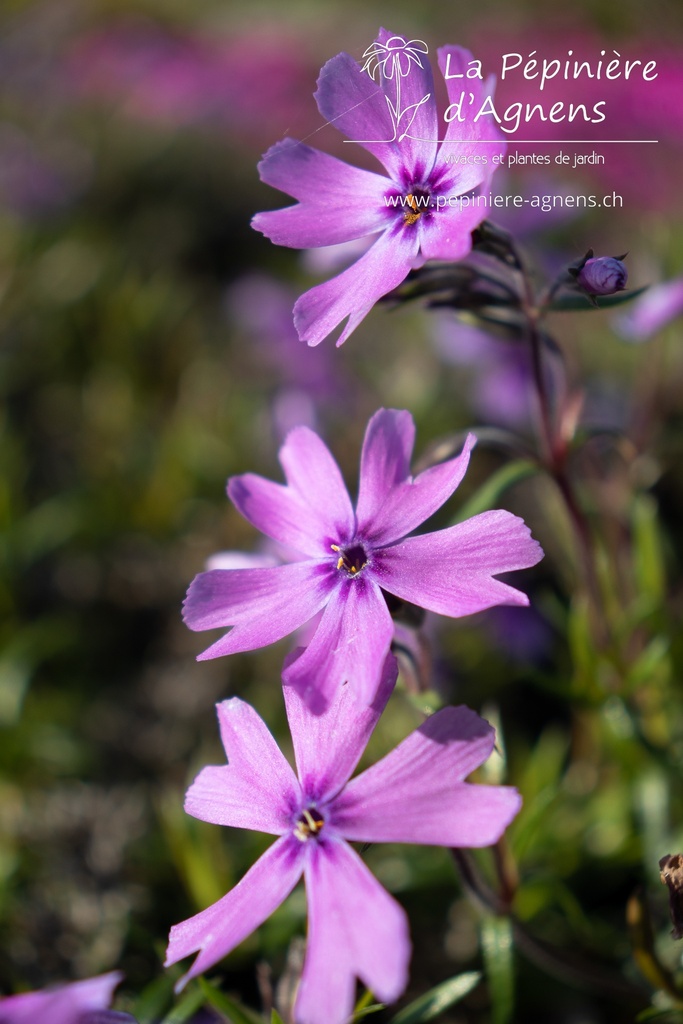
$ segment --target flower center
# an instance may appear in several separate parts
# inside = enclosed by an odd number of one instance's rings
[[[294,829],[294,836],[302,842],[306,841],[313,836],[317,836],[321,830],[324,824],[324,819],[320,813],[314,806],[303,810],[297,820],[296,826]]]
[[[337,565],[338,570],[345,570],[348,575],[355,576],[364,568],[368,561],[368,557],[362,544],[356,542],[344,547],[338,545],[332,544],[330,549],[339,554]]]
[[[421,189],[415,189],[405,196],[404,217],[404,224],[411,225],[416,223],[424,212],[430,208],[431,204],[431,199],[429,193]]]

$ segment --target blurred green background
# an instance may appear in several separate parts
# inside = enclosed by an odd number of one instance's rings
[[[257,179],[258,156],[286,133],[342,154],[335,132],[322,126],[312,96],[320,65],[344,48],[358,58],[381,25],[436,46],[453,43],[496,52],[601,44],[666,62],[656,107],[621,111],[626,124],[655,124],[663,142],[645,154],[612,147],[603,178],[573,172],[562,183],[584,191],[624,186],[625,208],[527,225],[523,241],[541,274],[586,252],[625,252],[633,288],[682,273],[679,78],[683,9],[679,3],[576,2],[551,20],[546,3],[288,3],[72,2],[6,3],[0,11],[0,526],[0,992],[123,968],[129,995],[159,978],[168,928],[225,893],[264,847],[263,838],[203,825],[182,812],[183,791],[201,765],[221,762],[213,703],[240,694],[283,736],[279,670],[288,645],[199,665],[193,659],[207,644],[182,626],[179,609],[186,587],[210,554],[223,549],[255,550],[260,540],[224,498],[227,476],[249,470],[280,479],[276,451],[289,424],[313,423],[332,447],[353,493],[364,424],[379,405],[411,409],[418,426],[418,449],[501,414],[500,426],[532,437],[532,404],[504,411],[515,382],[487,398],[480,378],[495,367],[470,356],[444,358],[443,319],[414,306],[375,309],[341,349],[306,350],[293,336],[288,313],[297,295],[323,276],[301,253],[276,248],[248,227],[254,212],[283,202]],[[572,387],[587,389],[582,430],[605,427],[615,442],[587,445],[576,460],[583,504],[596,523],[600,565],[615,642],[607,654],[593,650],[567,523],[551,483],[536,476],[508,489],[497,502],[525,516],[548,556],[525,580],[534,608],[520,616],[493,613],[433,628],[436,697],[400,691],[374,742],[375,757],[401,739],[439,699],[470,704],[500,726],[500,751],[483,777],[519,785],[526,804],[509,837],[521,878],[516,910],[521,920],[559,955],[481,953],[482,913],[467,899],[445,850],[372,848],[367,861],[410,913],[415,951],[409,999],[460,971],[485,967],[493,979],[441,1017],[442,1021],[633,1021],[653,990],[638,969],[625,923],[626,904],[637,890],[649,891],[658,955],[672,972],[679,964],[656,862],[683,846],[681,778],[683,719],[679,677],[683,492],[680,473],[683,358],[676,324],[642,347],[621,341],[608,314],[556,315],[552,325],[566,355]],[[258,1009],[284,971],[289,943],[304,934],[305,900],[299,892],[216,971],[225,988]],[[439,516],[443,526],[506,461],[498,448],[480,444],[463,488]],[[599,982],[566,965],[575,953],[595,966]],[[516,1003],[507,995],[511,962],[517,971]],[[531,189],[531,170],[507,184]],[[490,857],[477,858],[485,877],[492,877]]]

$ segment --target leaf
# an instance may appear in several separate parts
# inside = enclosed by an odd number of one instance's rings
[[[539,471],[537,465],[529,460],[523,459],[518,459],[502,467],[491,475],[488,479],[460,509],[454,523],[461,522],[479,513],[495,507],[503,493],[514,485],[535,474]]]
[[[285,1024],[282,1018],[277,1011],[273,1008],[271,1012],[271,1019],[270,1024]]]
[[[656,501],[650,494],[640,494],[635,497],[632,514],[632,523],[634,538],[634,573],[639,592],[646,595],[659,604],[664,600],[666,577]]]
[[[559,312],[570,311],[589,311],[597,309],[605,309],[620,305],[633,300],[647,290],[648,285],[635,290],[622,291],[611,295],[596,297],[594,302],[586,295],[577,293],[557,297],[546,307],[547,311]]]
[[[648,683],[650,688],[657,682],[666,682],[671,676],[671,666],[669,658],[669,651],[670,645],[668,637],[657,635],[651,640],[630,668],[628,672],[628,681],[629,687],[635,687]]]
[[[366,989],[357,1001],[353,1013],[353,1022],[357,1021],[370,1014],[378,1010],[383,1008],[384,1004],[374,1003],[374,995],[370,989]]]
[[[163,1019],[161,1024],[184,1024],[192,1018],[205,1002],[205,995],[201,988],[198,987],[186,993],[180,1001]]]
[[[514,1007],[514,982],[513,943],[511,922],[508,918],[488,916],[482,922],[481,936],[482,948],[492,1006],[491,1024],[507,1024],[512,1018]]]
[[[228,1016],[231,1024],[264,1024],[263,1017],[243,1006],[200,975],[198,979],[199,985],[206,1000],[216,1009]]]
[[[140,1024],[152,1024],[160,1019],[163,1011],[173,996],[173,986],[176,979],[173,972],[169,972],[155,979],[146,987],[136,1000],[131,1012]]]
[[[385,1008],[385,1004],[379,1003],[373,1003],[354,1013],[353,1021],[356,1022]]]
[[[592,631],[591,610],[587,600],[579,595],[574,599],[569,610],[568,627],[568,639],[574,670],[572,685],[577,697],[584,699],[595,698],[598,673],[598,654],[595,647]]]
[[[437,986],[410,1004],[393,1017],[390,1024],[424,1024],[463,998],[479,984],[482,976],[481,972],[473,971],[456,976]]]
[[[662,1010],[655,1007],[650,1007],[637,1015],[635,1019],[638,1024],[649,1024],[649,1022],[659,1022],[659,1024],[681,1024],[683,1021],[683,1011],[675,1009],[666,1009]]]

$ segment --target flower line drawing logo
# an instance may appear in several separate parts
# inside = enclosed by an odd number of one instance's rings
[[[363,53],[364,63],[360,72],[367,72],[373,81],[377,81],[377,76],[396,81],[396,99],[394,104],[389,96],[385,95],[392,121],[393,129],[392,138],[387,140],[353,140],[356,141],[373,141],[400,142],[407,137],[419,108],[431,99],[431,93],[427,93],[419,100],[401,109],[401,80],[409,75],[413,63],[423,70],[424,66],[420,58],[420,54],[428,55],[428,45],[422,40],[417,39],[406,41],[400,36],[392,36],[384,42],[376,40]],[[407,122],[399,135],[399,126],[407,117]]]

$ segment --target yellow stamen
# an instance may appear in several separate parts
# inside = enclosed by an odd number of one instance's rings
[[[413,194],[407,194],[406,201],[412,212],[405,211],[404,216],[404,222],[409,225],[413,224],[421,217],[421,212],[418,208],[417,202]]]
[[[322,817],[314,817],[310,810],[304,808],[294,831],[294,835],[301,841],[305,841],[309,838],[318,834],[324,825],[324,821]]]
[[[306,821],[308,827],[311,833],[316,834],[319,832],[323,825],[323,821],[319,819],[317,820],[313,817],[309,810],[305,809],[302,814]]]

